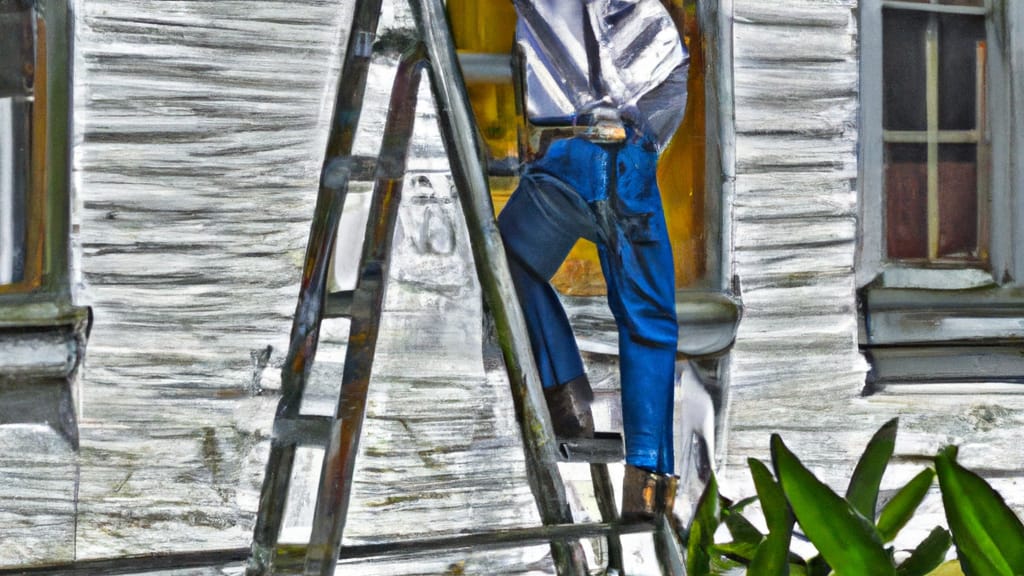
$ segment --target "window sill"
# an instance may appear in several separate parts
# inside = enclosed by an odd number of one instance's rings
[[[883,270],[876,282],[881,286],[887,288],[917,289],[930,290],[968,290],[996,286],[995,280],[988,271],[975,268],[925,268],[889,265]]]
[[[737,298],[721,292],[683,289],[676,292],[676,311],[679,328],[678,353],[689,358],[697,358],[721,355],[730,349],[735,339],[741,314],[741,307]],[[614,319],[603,297],[563,297],[563,303],[574,327],[577,331],[577,341],[582,351],[600,354],[618,355],[618,333]]]
[[[1024,287],[989,287],[957,291],[868,287],[862,291],[864,330],[861,343],[867,346],[930,344],[944,343],[949,344],[1024,343]]]
[[[74,449],[78,447],[77,418],[77,394],[75,388],[75,375],[84,356],[90,321],[89,309],[50,302],[22,302],[15,304],[0,304],[0,425],[48,425],[63,435]]]
[[[0,298],[0,330],[4,330],[24,328],[40,328],[84,325],[88,323],[90,314],[88,307],[75,306],[41,295],[10,295],[18,298]]]
[[[865,351],[872,365],[867,381],[866,394],[881,392],[892,393],[923,393],[927,391],[946,394],[982,393],[1015,394],[1024,394],[1024,343],[1014,345],[988,346],[918,346],[873,348]]]

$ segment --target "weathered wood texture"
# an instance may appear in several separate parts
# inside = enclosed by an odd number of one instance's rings
[[[862,389],[866,366],[858,352],[853,273],[856,232],[856,151],[857,61],[855,0],[830,2],[734,0],[734,67],[737,159],[733,223],[734,273],[738,275],[745,312],[730,365],[730,403],[726,476],[744,477],[746,457],[766,455],[769,431],[850,428],[845,409]],[[851,456],[847,449],[836,450],[823,431],[821,456],[843,463]],[[870,430],[874,421],[857,422],[856,427]]]
[[[867,365],[858,351],[855,289],[858,69],[856,0],[734,0],[734,49],[737,173],[733,220],[734,273],[738,276],[745,313],[730,363],[727,444],[722,474],[726,491],[735,496],[753,493],[745,460],[749,457],[767,458],[770,433],[778,431],[804,462],[837,490],[844,490],[856,460],[873,432],[889,417],[902,417],[895,464],[882,487],[889,491],[908,481],[943,444],[962,444],[961,461],[985,474],[1019,512],[1024,512],[1024,492],[1020,488],[1024,450],[1018,440],[1024,405],[1020,395],[984,394],[985,388],[952,386],[920,395],[893,389],[873,397],[861,397]],[[938,494],[934,492],[898,544],[917,544],[935,524],[945,523]]]
[[[301,258],[309,222],[328,115],[326,93],[336,66],[342,11],[335,2],[86,2],[79,5],[77,103],[81,140],[76,159],[81,245],[82,300],[94,307],[95,321],[82,380],[82,436],[75,557],[88,558],[161,550],[238,546],[251,538],[251,516],[261,476],[262,441],[269,432],[278,367],[286,347]]]
[[[84,0],[78,4],[77,148],[76,158],[79,300],[94,307],[95,320],[82,379],[81,452],[76,456],[45,429],[1,428],[0,566],[247,545],[250,538],[313,203],[350,3],[334,1],[225,1]],[[479,288],[475,282],[466,239],[424,84],[383,327],[345,542],[370,542],[539,523],[526,480],[509,390],[496,371],[484,369]],[[499,552],[467,552],[351,568],[360,573],[548,573],[547,546]],[[326,329],[307,412],[330,412],[348,327],[338,321]],[[376,59],[357,154],[375,153],[396,54]],[[293,497],[286,536],[296,540],[309,532],[310,494]],[[393,39],[408,35],[413,25],[404,6],[387,4],[382,22]],[[306,457],[304,485],[317,479],[317,463]]]

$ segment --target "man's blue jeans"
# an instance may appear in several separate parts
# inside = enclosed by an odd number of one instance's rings
[[[596,243],[608,290],[608,302],[618,327],[623,414],[627,464],[664,474],[673,473],[672,422],[675,360],[677,337],[674,266],[656,179],[657,153],[654,143],[629,129],[627,142],[620,144],[597,144],[578,138],[555,141],[541,158],[527,165],[518,187],[499,217],[499,226],[509,258],[511,271],[524,312],[536,361],[544,387],[562,385],[584,374],[584,368],[566,313],[549,281],[580,236]]]

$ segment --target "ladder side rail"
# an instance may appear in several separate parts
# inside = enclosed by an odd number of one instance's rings
[[[414,126],[419,84],[425,60],[422,47],[418,46],[403,56],[397,71],[384,132],[360,266],[360,275],[353,297],[350,334],[336,416],[335,429],[325,450],[311,537],[306,557],[304,574],[331,576],[338,561],[343,533],[351,495],[351,486],[378,335],[392,244],[406,169],[406,160]]]
[[[348,164],[338,164],[350,154],[361,111],[372,50],[373,39],[380,16],[382,0],[356,0],[341,72],[338,81],[320,185],[305,260],[301,287],[290,337],[290,346],[282,372],[282,395],[274,419],[298,417],[301,399],[316,350],[323,311],[327,269],[347,188]],[[250,576],[273,573],[272,558],[279,536],[296,448],[295,443],[275,436],[271,444],[254,532],[251,557],[247,571]],[[329,172],[336,178],[333,187],[324,181]],[[313,272],[322,268],[323,274]],[[346,182],[336,181],[343,176]],[[337,173],[343,167],[345,174]]]
[[[590,470],[595,497],[601,517],[603,522],[615,524],[619,522],[620,518],[616,507],[614,489],[607,463],[590,463]],[[608,571],[615,570],[620,574],[624,574],[624,556],[622,543],[618,532],[610,532],[607,537],[608,553]]]
[[[282,371],[282,393],[275,415],[275,428],[260,498],[252,548],[252,555],[247,572],[250,576],[273,573],[273,555],[280,533],[296,448],[294,439],[279,434],[277,428],[280,422],[298,418],[303,393],[317,349],[321,317],[323,312],[330,256],[332,252],[348,187],[348,169],[343,160],[337,160],[326,167],[322,177],[306,252],[299,296],[294,318],[289,348]]]
[[[495,220],[486,172],[485,153],[476,127],[441,0],[412,0],[411,5],[431,63],[429,69],[444,144],[450,158],[455,159],[451,167],[460,199],[463,203],[475,265],[487,306],[494,317],[496,330],[508,372],[525,448],[528,478],[543,522],[547,524],[572,523],[572,516],[557,463],[557,442],[544,399],[542,387],[530,347],[524,319],[509,271],[502,241]],[[586,574],[586,562],[579,543],[552,542],[552,554],[559,576]]]
[[[382,0],[356,0],[356,5],[344,55],[344,59],[338,82],[326,150],[325,165],[330,158],[351,156],[357,128],[361,113],[368,73],[373,51],[373,45],[381,11]]]

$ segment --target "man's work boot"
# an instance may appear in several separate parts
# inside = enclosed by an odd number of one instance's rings
[[[654,473],[626,464],[623,484],[623,495],[621,516],[624,521],[645,521],[654,519],[658,514],[668,514],[670,521],[674,520],[672,514],[679,478],[678,476]]]
[[[594,426],[591,408],[593,393],[585,374],[564,384],[544,389],[545,397],[556,436],[563,438],[586,438],[593,437]]]

